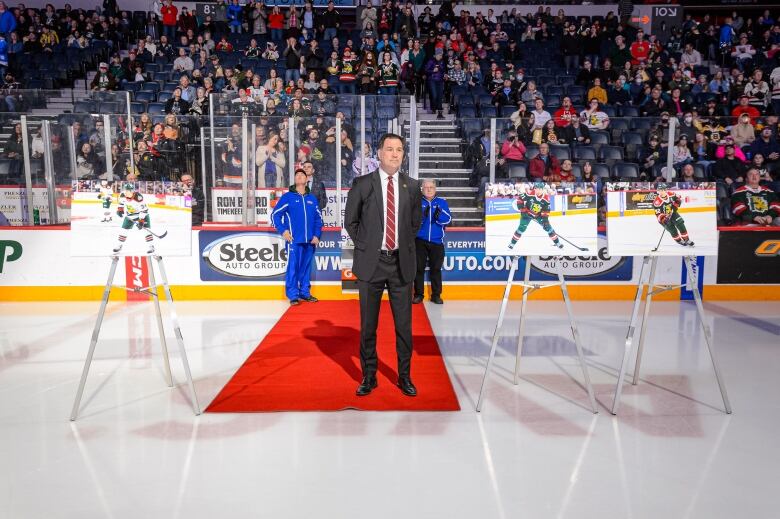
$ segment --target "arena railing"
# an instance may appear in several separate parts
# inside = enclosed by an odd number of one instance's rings
[[[269,222],[271,202],[291,184],[295,168],[310,159],[327,190],[329,224],[340,225],[347,191],[354,177],[367,173],[376,166],[376,149],[381,134],[390,131],[416,137],[408,141],[406,170],[415,175],[445,178],[446,168],[454,170],[443,189],[467,174],[469,183],[452,190],[451,196],[462,199],[464,208],[485,182],[505,178],[530,179],[530,160],[538,151],[538,139],[545,134],[524,129],[529,119],[460,117],[456,121],[460,154],[430,166],[425,154],[435,150],[435,138],[420,132],[415,110],[378,111],[387,96],[338,96],[342,116],[303,113],[295,116],[248,116],[228,115],[190,116],[135,114],[65,114],[58,116],[17,115],[10,122],[11,137],[6,142],[0,164],[0,182],[5,188],[3,206],[16,199],[11,223],[17,225],[68,223],[68,194],[70,181],[82,178],[105,178],[112,181],[154,178],[176,180],[184,173],[192,173],[206,195],[206,221],[263,226]],[[580,178],[583,165],[589,161],[596,177],[638,179],[662,176],[672,180],[677,171],[673,168],[664,169],[669,155],[656,157],[656,166],[647,170],[643,164],[650,134],[658,133],[665,153],[676,136],[691,130],[681,124],[672,132],[657,118],[611,118],[606,130],[591,131],[591,142],[576,145],[552,143],[551,154],[559,158],[572,158],[574,176]],[[724,117],[698,122],[697,132],[723,141],[736,119]],[[518,129],[527,142],[524,161],[502,161],[501,147]],[[704,161],[694,160],[696,179],[711,179]],[[480,136],[494,143],[487,157],[480,155]],[[314,145],[310,141],[312,128],[319,133]],[[275,142],[268,143],[270,135],[275,133]],[[13,138],[17,131],[24,138]]]

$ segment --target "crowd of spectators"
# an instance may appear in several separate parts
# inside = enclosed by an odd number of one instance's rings
[[[291,144],[297,164],[312,163],[325,180],[334,183],[338,167],[346,180],[375,162],[370,148],[354,151],[356,136],[351,110],[340,110],[337,95],[415,93],[438,118],[445,116],[445,105],[462,120],[471,117],[501,117],[501,140],[494,145],[480,127],[477,136],[465,131],[464,159],[478,183],[493,145],[497,146],[499,175],[518,171],[530,177],[554,181],[621,174],[619,164],[630,163],[639,180],[665,176],[667,145],[671,137],[674,177],[718,181],[718,196],[723,202],[744,185],[747,167],[758,168],[761,186],[777,191],[780,154],[778,138],[780,107],[780,24],[768,9],[758,17],[689,15],[665,34],[646,34],[615,14],[579,18],[567,16],[564,9],[508,7],[499,12],[477,6],[455,6],[446,0],[437,12],[395,0],[369,1],[357,11],[354,27],[331,1],[325,8],[267,6],[262,2],[218,1],[211,15],[200,17],[168,0],[142,16],[119,9],[115,0],[104,0],[101,10],[29,9],[23,5],[10,9],[0,1],[0,73],[24,81],[32,58],[71,49],[87,49],[102,41],[105,49],[90,87],[97,92],[131,90],[134,101],[148,108],[108,146],[91,142],[103,133],[92,126],[75,134],[78,157],[70,177],[105,174],[105,154],[110,152],[115,174],[143,179],[176,179],[187,170],[187,146],[197,142],[213,93],[226,100],[231,115],[257,117],[257,135],[250,151],[258,185],[283,185]],[[229,186],[243,167],[243,143],[231,122],[217,154],[220,181]],[[341,165],[336,164],[334,120],[342,118]],[[7,158],[18,156],[13,134],[3,150]],[[295,143],[289,144],[288,115],[296,119]],[[670,136],[669,120],[677,118],[677,130]],[[639,134],[639,142],[623,139],[626,133]]]

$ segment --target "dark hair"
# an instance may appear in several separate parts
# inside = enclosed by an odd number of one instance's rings
[[[403,137],[397,134],[391,133],[385,133],[380,139],[378,145],[378,149],[383,148],[385,141],[392,139],[399,140],[405,148],[405,141]]]
[[[306,172],[301,168],[296,168],[294,172],[294,176],[300,173],[301,174],[306,175]]]

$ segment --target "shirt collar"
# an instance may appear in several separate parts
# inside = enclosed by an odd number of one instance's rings
[[[394,178],[398,176],[399,172],[397,172],[393,175],[391,176],[380,167],[379,170],[382,181],[386,181],[390,178]]]

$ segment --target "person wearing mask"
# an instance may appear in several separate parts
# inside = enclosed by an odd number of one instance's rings
[[[418,304],[423,301],[424,289],[424,276],[426,264],[429,268],[429,274],[431,285],[430,301],[435,304],[444,304],[441,298],[442,288],[442,280],[441,271],[445,254],[443,239],[446,227],[451,223],[452,219],[448,205],[445,199],[436,196],[436,182],[431,179],[421,180],[422,188],[422,223],[415,239],[417,270],[414,285],[414,293],[413,304]]]
[[[288,262],[285,280],[285,294],[293,307],[303,302],[318,302],[317,298],[311,295],[311,271],[314,255],[321,236],[323,223],[317,201],[306,186],[307,176],[303,169],[296,169],[294,176],[295,183],[279,200],[270,217],[274,226],[287,243]]]

